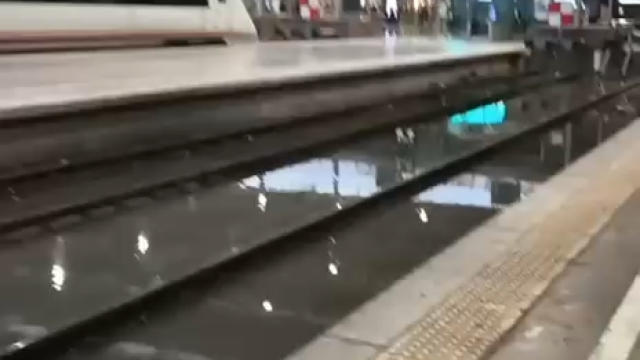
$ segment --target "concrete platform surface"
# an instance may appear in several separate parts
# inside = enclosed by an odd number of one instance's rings
[[[28,108],[54,106],[101,101],[106,102],[124,98],[204,90],[213,92],[239,88],[304,81],[316,78],[341,76],[352,73],[377,71],[401,66],[422,65],[427,66],[452,60],[488,57],[494,55],[524,52],[524,45],[519,43],[506,43],[496,44],[487,42],[421,38],[375,38],[304,42],[264,43],[219,47],[116,51],[88,53],[33,54],[0,57],[0,119],[12,113]]]
[[[640,327],[637,296],[626,295],[640,267],[640,243],[637,239],[638,228],[637,220],[640,215],[640,191],[636,190],[616,211],[604,227],[595,235],[586,251],[568,264],[566,271],[552,284],[543,297],[527,314],[489,359],[494,360],[516,359],[529,360],[545,359],[552,360],[627,360]]]
[[[637,338],[631,353],[628,359],[629,360],[640,360],[640,337]]]

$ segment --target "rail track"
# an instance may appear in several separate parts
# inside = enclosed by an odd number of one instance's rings
[[[7,234],[33,227],[46,228],[58,220],[68,223],[90,216],[92,211],[107,207],[129,207],[131,202],[142,197],[154,197],[169,189],[192,191],[263,169],[306,157],[315,152],[349,142],[382,130],[422,121],[427,117],[436,119],[449,112],[459,112],[482,104],[516,96],[558,82],[562,83],[574,80],[577,76],[525,74],[517,78],[480,79],[455,86],[442,92],[418,95],[371,107],[357,112],[353,110],[321,121],[304,121],[208,139],[200,139],[182,144],[147,149],[125,156],[105,156],[61,168],[56,167],[7,175],[2,179],[6,190],[5,196],[0,199],[0,233]],[[12,236],[4,236],[4,243],[11,242]]]
[[[192,290],[201,286],[209,287],[224,274],[250,267],[269,253],[276,253],[312,240],[317,235],[349,224],[364,215],[373,213],[465,171],[505,151],[527,138],[540,135],[571,122],[576,117],[640,86],[640,82],[632,82],[595,97],[579,96],[566,107],[548,109],[543,119],[533,119],[540,114],[531,114],[530,125],[515,133],[493,139],[442,163],[392,187],[348,205],[338,211],[331,211],[301,222],[290,228],[257,240],[253,244],[233,254],[229,254],[138,295],[100,309],[90,316],[72,321],[40,337],[32,339],[18,347],[10,347],[0,358],[9,360],[18,359],[55,358],[80,345],[92,337],[116,332],[156,312],[179,311],[184,302],[176,300],[176,294],[189,294],[202,297]],[[0,229],[6,232],[50,221],[55,218],[83,213],[102,206],[116,206],[127,199],[143,196],[151,196],[155,192],[171,187],[192,191],[187,183],[200,188],[222,181],[254,171],[262,171],[309,156],[328,147],[334,147],[399,126],[425,122],[425,116],[440,122],[443,116],[507,97],[521,97],[533,92],[544,92],[551,85],[561,87],[560,80],[570,84],[577,81],[576,77],[554,77],[550,79],[527,79],[515,90],[509,90],[507,84],[496,84],[494,88],[481,90],[479,94],[448,100],[446,105],[439,104],[440,98],[428,104],[439,106],[431,111],[425,111],[425,100],[419,97],[397,105],[408,111],[399,112],[388,106],[372,109],[370,113],[351,120],[339,119],[323,124],[332,131],[313,124],[256,136],[250,141],[239,139],[218,143],[202,153],[210,156],[219,152],[221,143],[231,151],[223,151],[225,156],[242,153],[224,166],[218,165],[210,166],[211,160],[200,160],[179,173],[173,168],[170,176],[157,178],[157,173],[152,174],[153,181],[141,181],[124,194],[121,188],[87,200],[84,193],[81,201],[69,201],[57,206],[44,207],[32,205],[34,210],[15,212],[15,217],[4,217]],[[126,177],[121,186],[132,185],[131,178]],[[267,153],[275,144],[283,144],[277,149]],[[385,120],[374,120],[373,113]],[[164,157],[161,162],[152,164],[168,164]],[[104,169],[113,170],[114,162]],[[294,137],[296,141],[284,142]]]

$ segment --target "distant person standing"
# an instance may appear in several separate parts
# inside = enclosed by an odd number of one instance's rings
[[[534,0],[534,18],[536,22],[541,23],[547,23],[548,21],[548,9],[550,1],[548,0]]]
[[[612,19],[620,17],[619,3],[615,0],[599,0],[599,20],[602,22],[610,22]]]
[[[428,28],[429,22],[431,16],[429,10],[430,10],[428,6],[423,6],[419,9],[418,14],[419,26],[420,32],[426,31],[424,30]]]
[[[441,35],[445,35],[449,32],[448,26],[450,11],[448,2],[445,0],[439,0],[437,7],[437,32]]]
[[[399,13],[397,9],[392,8],[388,8],[390,9],[387,9],[386,19],[387,25],[387,31],[389,35],[395,36],[399,35],[400,25]]]

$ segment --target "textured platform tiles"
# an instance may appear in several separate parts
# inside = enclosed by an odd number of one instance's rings
[[[324,337],[293,355],[290,359],[319,359],[330,352],[333,359],[419,360],[481,359],[493,351],[503,337],[519,320],[570,262],[588,246],[594,235],[637,188],[640,183],[640,170],[635,159],[639,150],[640,123],[636,122],[550,180],[525,200],[499,215],[449,248],[441,255],[429,261],[326,333]]]
[[[340,40],[305,42],[263,43],[221,47],[209,47],[76,53],[40,54],[7,56],[0,58],[0,82],[4,85],[0,91],[0,116],[29,107],[57,106],[99,101],[105,102],[125,98],[205,90],[213,92],[272,84],[280,85],[320,78],[333,78],[360,72],[380,71],[403,66],[439,64],[457,59],[470,59],[525,52],[524,44],[518,43],[490,43],[483,41],[472,41],[417,38],[384,39],[384,37],[365,40]]]
[[[566,194],[564,202],[547,212],[546,217],[523,233],[517,243],[497,260],[490,263],[471,279],[432,309],[413,327],[378,358],[383,359],[480,359],[516,322],[571,260],[587,246],[592,236],[609,218],[634,190],[640,182],[640,172],[633,157],[628,156],[639,150],[636,141],[640,127],[636,124],[604,146],[609,148],[614,147],[619,151],[610,151],[607,157],[596,152],[567,172],[552,180],[547,189],[548,201]],[[527,210],[510,220],[516,222],[527,222]],[[599,166],[588,164],[595,160]],[[579,169],[589,167],[591,171]]]

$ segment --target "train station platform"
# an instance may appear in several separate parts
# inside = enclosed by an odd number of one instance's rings
[[[0,117],[4,151],[0,163],[6,170],[0,229],[5,243],[0,320],[0,359],[21,359],[51,349],[52,359],[151,359],[324,360],[482,360],[639,360],[634,344],[640,320],[633,320],[621,337],[617,335],[616,309],[640,268],[636,221],[640,206],[640,168],[636,164],[640,131],[637,107],[621,111],[621,95],[605,109],[589,107],[563,115],[621,85],[599,78],[526,77],[515,83],[513,63],[527,53],[522,44],[407,38],[248,45],[226,48],[201,48],[9,56],[0,59]],[[188,136],[205,134],[208,141],[234,129],[228,123],[256,124],[262,121],[374,102],[376,98],[385,101],[356,119],[324,117],[296,129],[208,144]],[[508,138],[520,143],[482,166],[456,165],[458,175],[432,187],[425,176]],[[397,197],[400,205],[358,219],[346,209],[407,184],[420,184],[421,189]],[[477,74],[506,76],[479,84],[462,82],[464,97],[453,86],[428,99],[424,90],[445,80]],[[2,122],[53,114],[71,121],[43,122],[22,128],[2,127]],[[154,107],[131,107],[126,118],[106,111],[97,119],[82,115],[106,106],[135,105],[153,100]],[[394,112],[415,101],[421,109],[453,103],[446,116],[430,110]],[[330,215],[354,224],[350,230],[329,226],[311,235]],[[182,280],[215,273],[215,280],[194,290]],[[154,101],[198,97],[201,103],[167,101],[164,108]],[[410,102],[388,101],[399,94],[417,94]],[[628,119],[616,134],[616,110]],[[627,350],[608,352],[609,344],[623,341]],[[80,164],[65,173],[57,164]],[[284,159],[276,165],[259,165],[277,157]],[[319,152],[296,157],[314,145]],[[639,100],[639,82],[629,95]],[[165,149],[176,137],[185,143]],[[115,324],[103,333],[104,318]],[[226,273],[233,274],[223,284],[216,281]],[[127,148],[140,142],[150,149]],[[328,144],[340,136],[350,141]]]
[[[637,239],[640,208],[640,167],[636,164],[639,149],[640,123],[636,122],[546,182],[527,198],[491,219],[436,256],[432,258],[288,358],[292,360],[334,359],[339,360],[453,360],[492,359],[547,360],[636,360],[639,349],[633,350],[640,326],[638,311],[638,291],[630,290],[627,298],[635,299],[621,324],[615,325],[615,312],[640,269],[640,243]],[[622,328],[622,333],[607,336],[612,327]],[[602,347],[614,350],[601,355]]]
[[[360,93],[370,103],[372,92],[353,91],[356,84],[354,77],[372,78],[405,74],[407,70],[423,74],[428,73],[434,83],[440,81],[436,75],[445,73],[453,68],[457,71],[483,73],[482,69],[469,65],[494,65],[506,62],[508,57],[524,55],[526,49],[522,43],[496,43],[429,38],[376,38],[301,42],[271,43],[239,45],[221,48],[209,47],[169,49],[110,51],[87,53],[70,53],[15,55],[0,57],[0,119],[4,120],[119,105],[200,95],[216,95],[268,89],[301,91],[311,82],[344,80],[342,91],[349,90],[351,95],[347,97],[337,91],[335,83],[326,85],[324,91],[331,87],[334,97],[325,101],[340,102],[356,101]],[[411,87],[404,78],[404,83],[388,83],[384,86],[376,86],[377,91],[394,91],[431,83],[423,79],[414,79]],[[309,95],[321,96],[307,92],[304,99],[295,99],[309,107]],[[292,93],[285,95],[291,103]],[[251,102],[258,103],[258,99],[252,97]],[[317,103],[324,99],[312,99]],[[257,109],[264,112],[268,109]]]

